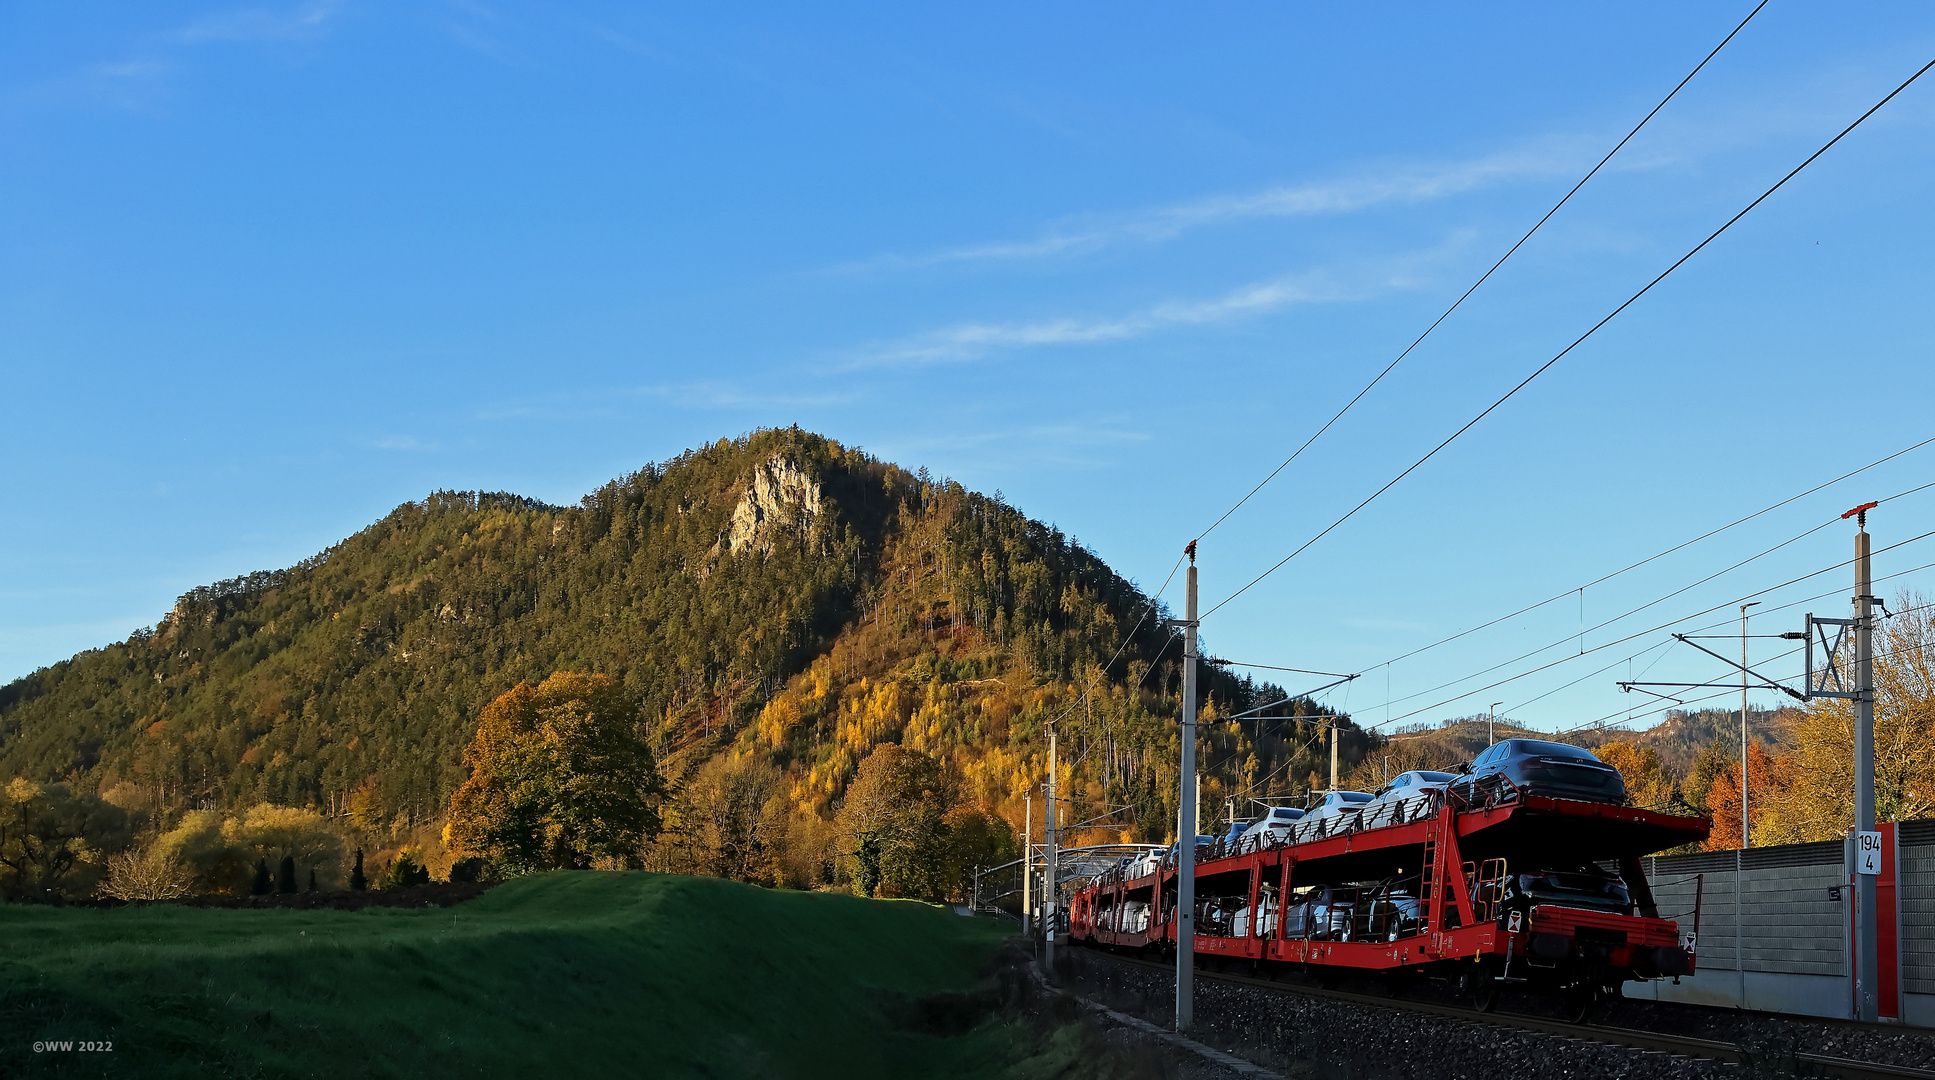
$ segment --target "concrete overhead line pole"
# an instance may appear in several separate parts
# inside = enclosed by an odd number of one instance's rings
[[[1865,513],[1876,504],[1870,503],[1852,512],[1859,519],[1855,543],[1855,612],[1856,652],[1855,797],[1856,865],[1853,877],[1856,931],[1856,1019],[1874,1022],[1878,1016],[1878,982],[1877,889],[1880,855],[1874,789],[1874,751],[1873,606],[1876,598],[1871,594],[1870,540],[1865,528]]]
[[[1881,603],[1872,593],[1869,535],[1865,527],[1865,514],[1879,504],[1872,501],[1845,512],[1841,518],[1856,518],[1853,617],[1844,619],[1805,615],[1804,631],[1780,634],[1781,639],[1805,641],[1804,689],[1799,692],[1749,669],[1746,653],[1746,611],[1752,604],[1741,604],[1742,660],[1738,663],[1695,642],[1692,635],[1676,634],[1672,637],[1761,680],[1759,688],[1778,690],[1804,702],[1819,698],[1850,700],[1854,708],[1854,823],[1846,847],[1854,930],[1853,1000],[1855,1019],[1876,1021],[1879,1002],[1877,891],[1883,856],[1881,833],[1876,829],[1873,652],[1874,608]],[[1741,768],[1742,834],[1736,864],[1749,843],[1747,704],[1743,687]],[[1622,690],[1651,686],[1708,687],[1715,683],[1621,683]],[[1745,961],[1736,964],[1745,998]],[[1850,664],[1845,647],[1852,632],[1853,658]],[[1824,649],[1820,664],[1816,664],[1816,647]],[[1736,906],[1736,940],[1740,936]]]
[[[1865,531],[1865,513],[1879,504],[1870,501],[1845,513],[1842,518],[1857,518],[1858,530],[1855,536],[1853,618],[1844,620],[1806,616],[1807,669],[1805,697],[1846,698],[1855,704],[1854,760],[1855,784],[1854,826],[1848,848],[1854,927],[1854,1011],[1856,1020],[1876,1021],[1879,1001],[1877,884],[1882,855],[1880,834],[1877,830],[1874,784],[1874,723],[1873,632],[1876,597],[1872,595],[1869,534]],[[1841,658],[1845,634],[1851,630],[1854,637],[1853,671],[1847,671]],[[1817,637],[1826,650],[1825,664],[1817,669],[1813,660]],[[1825,627],[1837,627],[1833,640],[1828,640]]]
[[[1193,968],[1194,940],[1196,803],[1197,783],[1196,771],[1198,574],[1195,563],[1196,543],[1192,540],[1185,549],[1188,559],[1185,618],[1181,623],[1184,633],[1184,667],[1180,764],[1176,916],[1177,960],[1175,1028],[1179,1033],[1188,1029],[1193,1020]]]

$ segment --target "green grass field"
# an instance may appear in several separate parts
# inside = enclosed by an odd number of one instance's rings
[[[0,1072],[55,1076],[556,1076],[701,1077],[1050,1076],[1083,1073],[1080,1039],[993,1018],[959,1034],[923,1033],[897,1020],[922,996],[972,990],[1007,929],[922,904],[762,890],[721,880],[634,873],[560,872],[516,880],[457,907],[360,911],[232,910],[153,906],[100,910],[0,906]],[[33,1052],[35,1040],[112,1042],[110,1052]]]

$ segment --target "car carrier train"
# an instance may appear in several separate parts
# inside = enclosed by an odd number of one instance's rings
[[[1405,773],[1374,793],[1333,792],[1308,812],[1282,806],[1221,838],[1196,838],[1194,951],[1203,965],[1271,970],[1298,968],[1331,986],[1350,975],[1380,975],[1395,991],[1407,980],[1426,976],[1452,979],[1488,1012],[1503,988],[1555,994],[1577,1020],[1630,981],[1690,976],[1696,969],[1696,938],[1659,914],[1639,858],[1707,837],[1711,820],[1627,806],[1620,775],[1581,747],[1515,738],[1494,745],[1457,773]],[[1115,949],[1173,953],[1176,933],[1177,853],[1174,847],[1110,868],[1076,890],[1068,907],[1068,934],[1076,943]]]

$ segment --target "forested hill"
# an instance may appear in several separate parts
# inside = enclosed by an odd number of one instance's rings
[[[1107,672],[1100,669],[1149,606],[1147,598],[1084,547],[1005,504],[791,428],[724,440],[610,483],[568,508],[505,494],[440,493],[407,505],[303,564],[192,590],[154,627],[0,687],[0,776],[67,781],[167,819],[189,808],[230,808],[262,802],[311,807],[391,830],[437,820],[464,774],[460,756],[484,704],[518,682],[566,670],[612,674],[644,704],[663,771],[676,782],[725,749],[780,771],[800,812],[825,815],[872,745],[900,741],[951,763],[984,806],[1018,824],[1021,798],[1039,771],[1041,723],[1096,689],[1063,728],[1077,811],[1132,802],[1141,833],[1160,834],[1173,809],[1176,650],[1151,619]],[[1279,788],[1304,781],[1319,760],[1304,701],[1214,736],[1206,802],[1228,787]],[[1204,679],[1212,708],[1228,712],[1274,692],[1211,670]],[[1345,740],[1346,764],[1362,754],[1354,730]]]

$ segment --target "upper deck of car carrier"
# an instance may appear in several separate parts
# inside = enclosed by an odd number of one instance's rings
[[[1198,844],[1196,952],[1204,955],[1313,965],[1313,969],[1400,971],[1453,961],[1472,963],[1482,979],[1584,981],[1596,984],[1692,973],[1694,941],[1657,912],[1639,857],[1705,838],[1711,820],[1619,805],[1526,794],[1508,783],[1462,792],[1433,791],[1415,799],[1369,807],[1362,813],[1304,822],[1254,845]],[[1174,942],[1177,867],[1175,850],[1103,872],[1075,894],[1069,912],[1071,937],[1098,945],[1141,948]],[[1513,876],[1554,866],[1596,866],[1625,888],[1631,911],[1512,898]]]

